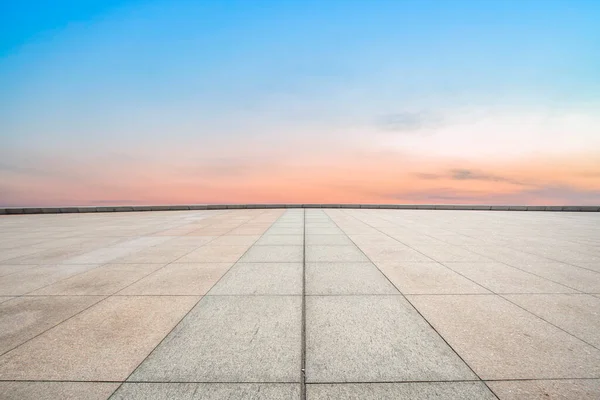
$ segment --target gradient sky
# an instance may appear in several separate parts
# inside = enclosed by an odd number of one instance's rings
[[[0,206],[266,202],[317,203],[600,204],[600,1],[506,0],[473,1],[343,0],[50,1],[0,0]]]

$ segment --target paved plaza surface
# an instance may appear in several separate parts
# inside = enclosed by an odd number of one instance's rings
[[[600,213],[341,209],[252,209],[227,210],[0,216],[0,399],[469,399],[600,399]]]

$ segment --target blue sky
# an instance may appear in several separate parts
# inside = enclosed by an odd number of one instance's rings
[[[568,186],[570,190],[595,192],[597,181],[580,182],[576,170],[597,168],[593,161],[600,150],[598,124],[600,97],[600,1],[323,1],[221,1],[3,1],[0,6],[0,137],[5,145],[0,152],[5,183],[0,188],[6,204],[50,197],[52,202],[70,200],[64,193],[79,183],[64,172],[77,168],[106,189],[101,200],[78,192],[76,199],[110,201],[114,185],[114,199],[122,200],[125,183],[115,186],[101,168],[108,163],[121,170],[168,170],[175,164],[202,171],[199,186],[213,187],[222,176],[210,174],[228,160],[252,168],[263,161],[317,167],[333,160],[342,166],[356,150],[373,155],[394,152],[411,164],[396,166],[400,170],[423,164],[443,168],[470,166],[479,170],[512,171],[534,158],[545,166],[558,157],[573,161],[573,177],[560,182],[536,182],[545,187]],[[153,202],[149,180],[140,198]],[[202,201],[204,190],[195,195],[172,200]],[[62,189],[61,197],[44,186],[51,182]],[[51,172],[52,178],[36,178],[31,171]],[[257,183],[269,180],[262,171],[252,177]],[[325,196],[341,201],[350,193]],[[585,167],[575,166],[577,159],[589,160]],[[130,172],[129,180],[148,179]],[[525,190],[512,188],[515,200]],[[319,193],[318,185],[309,192]]]

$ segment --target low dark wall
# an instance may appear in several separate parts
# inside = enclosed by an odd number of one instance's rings
[[[437,210],[480,210],[503,211],[542,211],[591,212],[600,212],[600,206],[559,206],[491,205],[422,205],[400,204],[213,204],[209,205],[173,205],[151,206],[97,206],[75,207],[12,207],[0,208],[0,214],[41,214],[74,213],[117,212],[148,211],[167,211],[200,210],[247,209],[286,208],[336,208],[369,209],[396,209]]]

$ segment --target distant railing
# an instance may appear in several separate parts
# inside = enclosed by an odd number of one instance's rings
[[[0,208],[0,214],[42,214],[75,213],[120,212],[165,211],[210,210],[243,209],[303,208],[335,208],[358,209],[385,209],[408,210],[466,210],[489,211],[540,211],[563,212],[600,212],[600,206],[572,206],[514,205],[430,205],[396,204],[204,204],[194,204],[190,205],[167,205],[145,206],[97,206],[67,207],[8,207]]]

